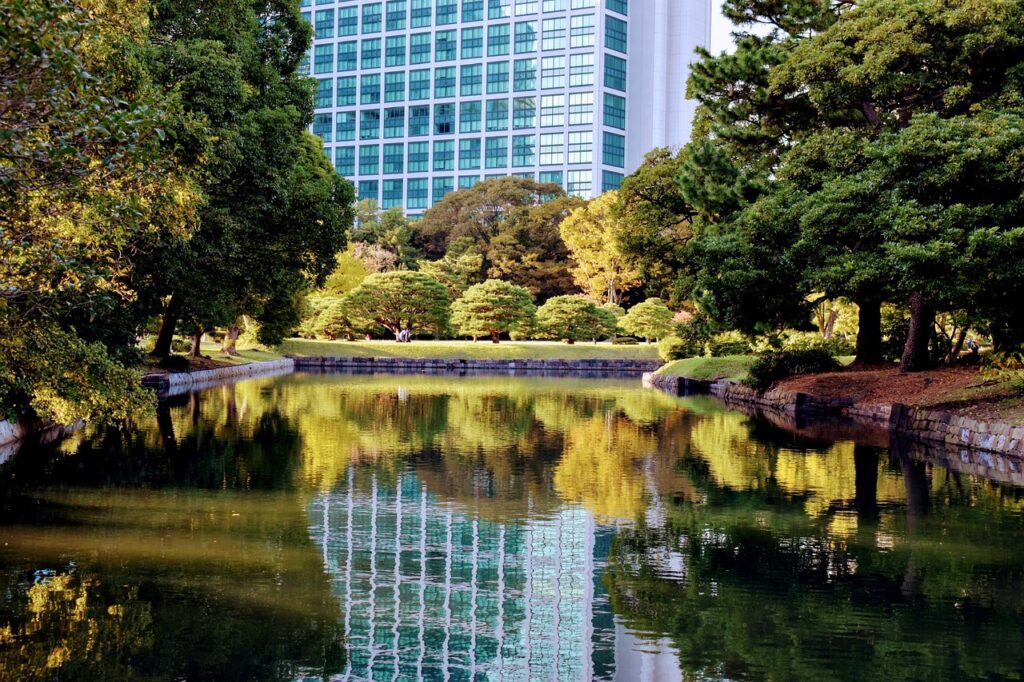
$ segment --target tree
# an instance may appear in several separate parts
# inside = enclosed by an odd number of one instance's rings
[[[475,337],[489,335],[494,343],[499,343],[501,333],[508,333],[533,326],[536,310],[529,291],[522,287],[499,280],[488,280],[471,287],[457,300],[452,305],[452,323],[460,334]]]
[[[659,298],[650,298],[629,309],[625,315],[618,323],[619,327],[630,335],[644,337],[649,344],[652,338],[657,339],[668,335],[672,330],[674,313]]]
[[[416,269],[419,256],[417,249],[412,245],[412,231],[409,220],[400,206],[381,211],[375,199],[363,199],[356,204],[356,213],[358,225],[352,236],[356,254],[371,272],[381,272],[393,269]]]
[[[628,265],[617,238],[623,231],[612,211],[619,194],[612,190],[596,198],[571,213],[560,225],[559,232],[571,256],[570,270],[577,285],[595,300],[603,298],[609,303],[619,305],[624,292],[642,283],[639,269]]]
[[[149,255],[152,288],[164,302],[163,321],[153,354],[166,355],[179,320],[197,338],[201,331],[216,325],[230,325],[245,313],[258,321],[262,343],[274,343],[298,323],[302,292],[323,282],[334,266],[336,254],[343,249],[352,218],[353,190],[323,155],[321,142],[307,130],[312,118],[312,84],[297,71],[311,41],[311,29],[293,5],[283,0],[234,0],[230,2],[159,0],[154,8],[149,59],[156,80],[179,95],[183,112],[168,130],[169,143],[191,149],[203,160],[202,190],[206,199],[199,213],[199,227],[189,240],[164,240],[154,245]],[[206,126],[201,135],[195,132],[197,121]]]
[[[564,295],[553,297],[538,309],[537,314],[538,325],[544,333],[554,338],[564,339],[567,343],[572,344],[581,339],[591,339],[608,338],[614,334],[617,320],[611,312],[600,308],[586,298],[579,296]]]
[[[397,341],[400,331],[440,333],[448,325],[450,299],[447,289],[433,277],[423,273],[408,271],[395,271],[369,275],[361,285],[343,297],[342,309],[349,320],[360,326],[378,326],[386,328],[394,334]]]
[[[434,277],[445,285],[453,299],[462,295],[469,287],[482,281],[483,257],[474,247],[457,254],[450,251],[441,259],[434,261],[423,260],[419,262],[419,270]]]

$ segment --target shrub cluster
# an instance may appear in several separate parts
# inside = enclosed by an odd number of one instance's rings
[[[803,374],[829,372],[839,369],[839,365],[828,350],[820,348],[792,349],[763,353],[750,367],[745,384],[760,391],[768,389],[775,383],[788,377]]]

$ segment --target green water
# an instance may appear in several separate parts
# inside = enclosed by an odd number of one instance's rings
[[[294,375],[218,388],[164,402],[155,420],[127,432],[83,432],[61,443],[22,450],[0,467],[0,680],[192,679],[667,680],[693,679],[850,680],[1022,679],[1024,668],[1024,499],[1021,490],[877,448],[799,439],[704,399],[678,399],[638,388],[638,381],[540,378]]]

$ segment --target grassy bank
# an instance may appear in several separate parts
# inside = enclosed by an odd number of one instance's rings
[[[739,381],[746,377],[750,365],[756,360],[756,356],[737,355],[718,357],[697,357],[684,359],[671,362],[658,369],[659,374],[684,377],[689,379],[702,380],[710,380],[727,379],[735,381]]]
[[[617,346],[607,343],[579,343],[571,345],[559,342],[531,341],[503,341],[499,344],[482,341],[418,341],[402,344],[391,341],[319,341],[299,339],[289,339],[276,348],[277,352],[287,355],[349,357],[395,357],[419,359],[459,359],[512,360],[523,359],[582,360],[587,359],[658,360],[657,347],[653,345]]]

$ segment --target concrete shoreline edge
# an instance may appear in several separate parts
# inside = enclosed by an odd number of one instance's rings
[[[971,458],[970,451],[983,451],[1024,461],[1024,427],[1002,422],[984,422],[937,408],[920,408],[899,403],[885,404],[856,403],[851,397],[820,398],[804,393],[772,389],[763,393],[729,380],[703,381],[653,373],[644,373],[642,380],[645,387],[661,390],[674,395],[709,394],[719,398],[729,407],[746,407],[771,420],[771,416],[781,417],[787,428],[798,430],[808,428],[817,422],[836,427],[836,420],[844,420],[862,429],[961,450],[960,459]]]

